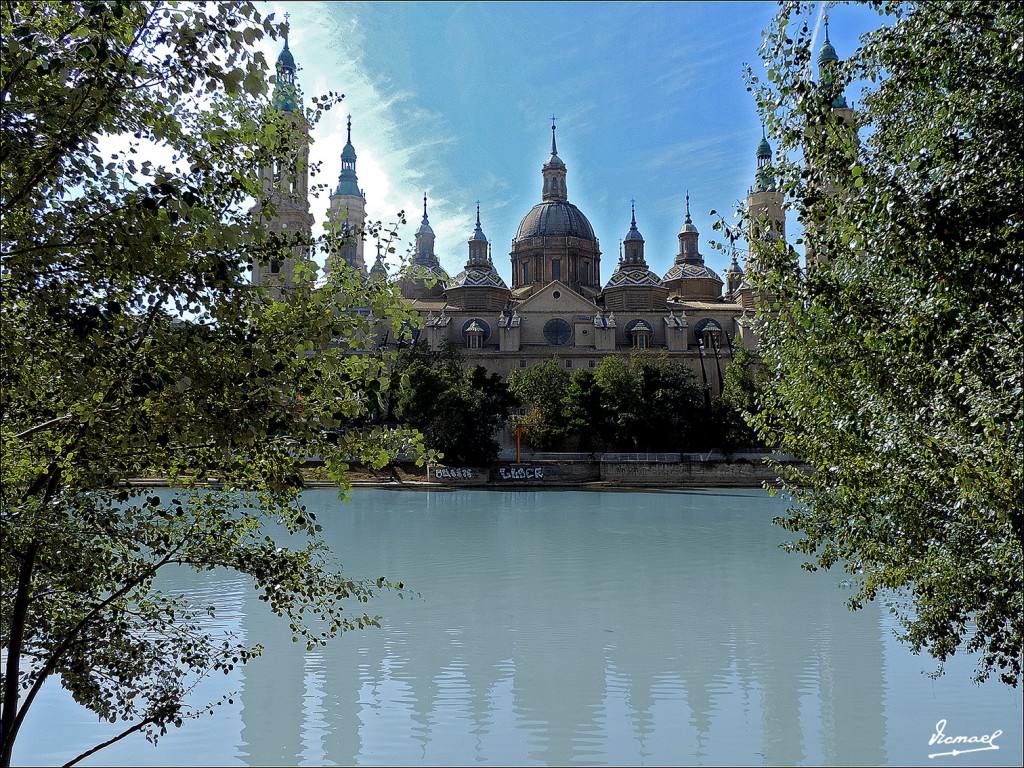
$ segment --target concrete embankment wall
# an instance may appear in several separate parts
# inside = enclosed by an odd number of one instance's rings
[[[428,468],[427,482],[453,486],[513,485],[545,486],[599,483],[620,486],[713,487],[755,487],[779,481],[776,472],[765,461],[764,454],[742,454],[730,456],[719,454],[608,454],[589,456],[585,458],[559,459],[550,454],[542,458],[518,462],[500,462],[487,467],[449,467],[433,465]],[[790,457],[772,456],[777,460],[794,463]]]

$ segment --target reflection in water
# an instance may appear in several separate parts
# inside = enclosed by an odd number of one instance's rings
[[[237,593],[246,634],[267,646],[264,655],[232,678],[242,701],[237,732],[218,719],[190,724],[192,735],[216,728],[232,753],[191,752],[187,740],[102,753],[103,762],[222,764],[468,764],[872,764],[925,762],[931,725],[941,717],[959,718],[960,732],[1004,729],[1003,749],[986,757],[1009,765],[1020,764],[1020,696],[1002,686],[971,687],[966,664],[936,683],[906,671],[928,666],[892,643],[890,617],[873,604],[854,614],[846,610],[834,576],[807,574],[776,546],[785,534],[769,525],[783,504],[760,492],[707,493],[453,492],[358,491],[350,504],[341,504],[332,492],[310,492],[306,497],[349,575],[402,579],[416,595],[387,595],[368,609],[384,614],[383,629],[349,634],[325,648],[309,652],[291,640],[287,622],[272,616],[253,593]]]

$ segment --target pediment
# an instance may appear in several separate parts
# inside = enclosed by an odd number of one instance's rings
[[[558,314],[575,314],[592,315],[598,311],[596,304],[582,296],[560,281],[555,280],[545,286],[516,306],[516,311],[521,315],[529,313]]]

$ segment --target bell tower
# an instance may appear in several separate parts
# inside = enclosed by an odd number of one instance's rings
[[[343,236],[338,251],[329,255],[325,267],[325,272],[329,275],[338,263],[342,263],[358,271],[366,277],[367,271],[364,253],[364,230],[366,215],[365,207],[366,203],[364,193],[359,189],[356,171],[356,154],[352,141],[352,120],[349,114],[347,126],[347,141],[341,154],[341,171],[337,187],[331,194],[328,218],[334,228],[335,235]]]
[[[280,301],[312,275],[312,265],[310,247],[313,218],[309,211],[308,190],[308,172],[310,128],[302,111],[301,95],[296,80],[297,67],[286,36],[284,47],[276,62],[276,80],[272,100],[273,118],[285,127],[286,141],[281,142],[271,163],[259,169],[259,177],[264,194],[271,205],[269,211],[259,200],[251,212],[253,216],[263,220],[269,231],[286,242],[297,241],[290,248],[280,250],[264,262],[253,262],[251,283],[255,286],[267,288],[271,296]]]

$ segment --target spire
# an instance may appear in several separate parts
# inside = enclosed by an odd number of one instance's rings
[[[439,267],[439,263],[434,252],[435,235],[429,223],[427,212],[427,197],[424,193],[424,207],[423,218],[420,226],[416,233],[416,250],[414,261],[424,266],[435,267]]]
[[[285,34],[284,47],[276,62],[276,80],[273,95],[273,105],[276,110],[287,112],[301,112],[301,98],[296,83],[296,76],[297,66],[289,47],[287,34]]]
[[[387,276],[387,270],[381,252],[382,245],[379,240],[377,243],[377,254],[375,262],[370,272],[371,279],[375,281],[380,280],[386,280]]]
[[[772,152],[771,147],[767,140],[765,130],[765,125],[762,121],[762,138],[757,147],[756,153],[757,163],[759,168],[771,160]]]
[[[689,205],[688,191],[686,195],[685,218],[684,224],[678,235],[680,250],[675,259],[677,264],[685,261],[703,264],[703,258],[699,252],[699,232],[692,222]]]
[[[480,204],[478,200],[476,203],[476,225],[472,240],[477,241],[488,241],[482,230],[480,219]]]
[[[477,200],[476,221],[475,231],[469,241],[469,257],[465,268],[478,267],[486,267],[491,266],[489,254],[489,244],[485,235],[482,230],[480,219],[480,204]]]
[[[637,227],[635,215],[635,201],[631,200],[631,226],[622,243],[621,249],[624,245],[624,254],[620,254],[620,262],[628,266],[645,268],[647,267],[644,256],[644,239]]]
[[[840,60],[835,49],[830,42],[829,33],[829,26],[828,17],[827,13],[824,17],[825,40],[817,58],[817,62],[820,68],[827,63],[836,62]]]
[[[762,122],[762,139],[758,145],[756,154],[757,162],[757,168],[755,176],[754,192],[775,191],[776,187],[775,179],[771,164],[772,152],[771,147],[766,138],[764,125]]]
[[[356,163],[357,155],[351,141],[352,117],[349,113],[347,125],[347,141],[341,154],[341,171],[338,185],[335,192],[336,195],[349,195],[362,196],[358,183],[356,172]]]
[[[552,115],[552,140],[551,155],[542,168],[543,184],[542,201],[562,201],[567,200],[566,175],[566,167],[563,161],[558,157],[555,136],[555,122],[556,118]]]
[[[828,16],[827,13],[824,17],[825,40],[817,58],[819,69],[819,76],[822,86],[829,88],[832,83],[834,65],[840,62],[838,55],[829,38],[829,27]],[[847,103],[841,91],[833,98],[832,107],[847,108]]]

